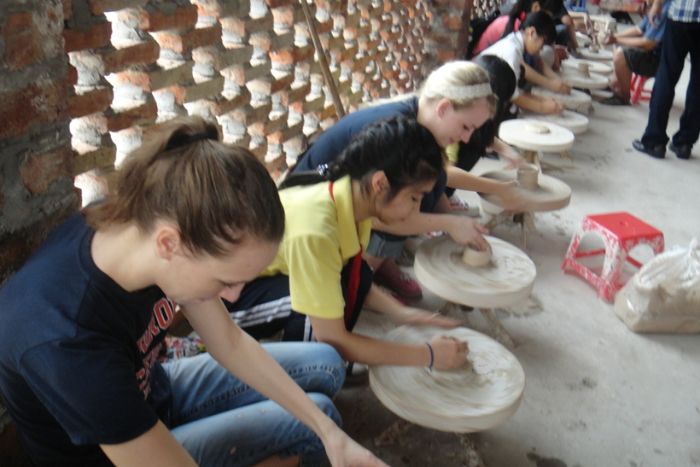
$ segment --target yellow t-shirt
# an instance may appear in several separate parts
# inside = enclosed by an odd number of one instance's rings
[[[269,267],[264,271],[264,275],[284,274],[288,276],[292,308],[296,311],[312,316],[324,318],[343,318],[344,304],[341,285],[341,272],[344,265],[360,251],[360,245],[365,249],[370,239],[371,219],[356,223],[354,218],[350,177],[346,176],[333,183],[334,202],[330,195],[328,182],[289,188],[280,191],[280,196],[285,212],[285,233],[276,257]]]

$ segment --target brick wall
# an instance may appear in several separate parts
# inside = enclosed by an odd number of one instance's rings
[[[17,267],[54,224],[80,205],[102,194],[123,157],[140,144],[143,127],[181,115],[196,114],[217,120],[223,128],[225,141],[245,145],[264,161],[273,175],[279,174],[305,147],[309,137],[331,124],[337,117],[329,87],[325,83],[299,0],[4,0],[0,15],[0,110],[4,123],[0,128],[0,282]],[[351,110],[364,101],[414,90],[427,73],[438,64],[457,56],[465,0],[318,0],[309,4],[344,109]]]

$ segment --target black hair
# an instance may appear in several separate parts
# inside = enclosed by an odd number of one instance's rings
[[[533,0],[518,0],[518,2],[514,5],[510,11],[508,16],[509,18],[503,33],[502,38],[515,31],[515,22],[523,16],[528,14],[532,8]]]
[[[315,171],[297,172],[290,174],[280,186],[281,189],[299,185],[307,185],[327,181],[335,181],[348,174],[353,180],[362,180],[362,189],[366,190],[369,179],[376,171],[384,171],[390,185],[389,199],[393,198],[400,190],[412,184],[436,179],[444,165],[442,150],[429,130],[417,122],[415,117],[394,117],[390,119],[373,122],[356,135],[338,157],[330,164],[321,166]]]
[[[545,11],[538,11],[536,12],[529,13],[523,23],[521,24],[520,29],[522,31],[529,27],[533,27],[538,35],[543,38],[546,44],[552,43],[556,37],[556,30],[554,21],[549,13]]]

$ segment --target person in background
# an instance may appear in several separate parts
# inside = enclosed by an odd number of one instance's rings
[[[630,105],[630,84],[632,73],[646,77],[653,77],[657,71],[660,59],[661,44],[665,28],[667,13],[671,3],[666,2],[657,21],[653,25],[646,16],[639,25],[625,30],[620,33],[611,35],[607,38],[606,43],[619,45],[615,49],[613,55],[614,73],[610,86],[613,91],[614,95],[601,101],[605,105]]]

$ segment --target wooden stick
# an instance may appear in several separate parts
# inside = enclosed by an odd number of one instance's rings
[[[303,12],[312,37],[312,41],[315,49],[318,56],[324,78],[326,84],[329,88],[333,100],[337,115],[339,119],[343,117],[345,113],[336,85],[331,74],[323,46],[318,35],[315,25],[315,21],[312,15],[306,0],[300,0]]]

